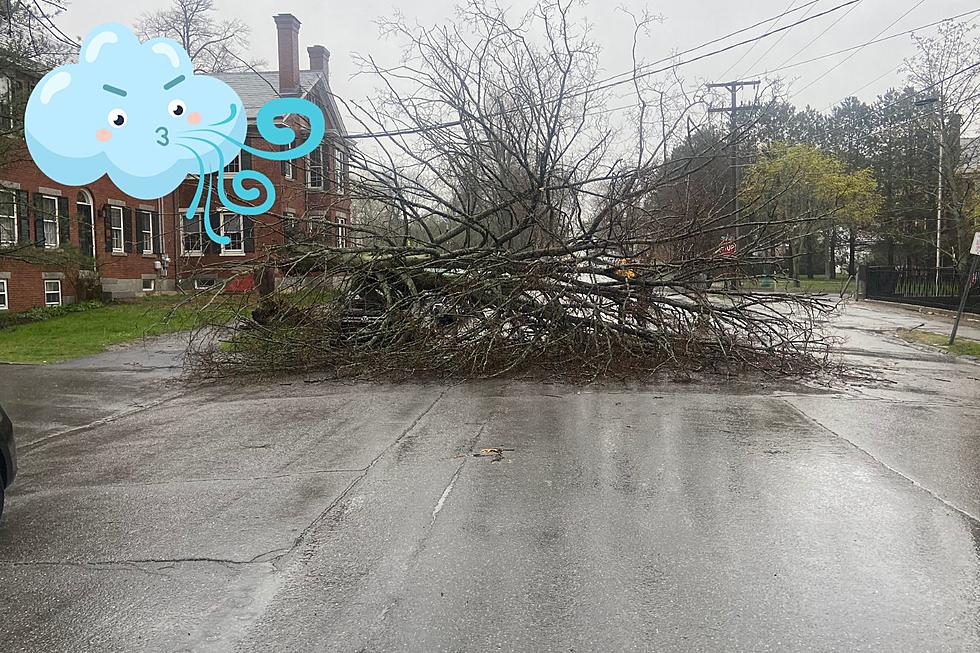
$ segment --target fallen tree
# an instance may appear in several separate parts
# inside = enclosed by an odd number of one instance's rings
[[[209,375],[271,374],[313,370],[337,377],[448,376],[478,377],[525,372],[585,378],[646,375],[661,370],[736,372],[750,369],[782,374],[806,373],[826,363],[826,341],[817,328],[818,317],[834,307],[818,298],[799,294],[761,293],[742,290],[744,280],[781,262],[774,251],[799,224],[822,216],[775,217],[765,211],[780,191],[775,189],[736,212],[733,189],[720,187],[716,196],[691,198],[691,178],[709,173],[723,155],[716,141],[696,148],[688,118],[704,98],[689,96],[673,69],[658,77],[637,60],[627,81],[635,104],[625,118],[610,119],[610,82],[598,78],[597,50],[583,30],[568,20],[569,3],[548,0],[514,23],[503,11],[477,1],[462,6],[455,27],[415,30],[398,21],[384,25],[389,33],[405,40],[405,58],[400,66],[384,68],[367,59],[362,63],[386,89],[377,99],[347,107],[372,138],[350,152],[350,192],[358,211],[343,243],[336,237],[288,243],[270,250],[259,275],[268,280],[274,270],[290,282],[262,294],[260,306],[220,332],[225,345],[201,347],[194,358],[198,372]],[[341,226],[327,219],[315,231],[337,234]],[[735,244],[735,253],[718,248],[725,239]],[[638,34],[649,19],[636,20]],[[677,130],[688,123],[687,139]]]

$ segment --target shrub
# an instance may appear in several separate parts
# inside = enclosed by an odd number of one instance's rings
[[[21,313],[0,313],[0,330],[17,325],[42,321],[74,313],[81,312],[103,307],[103,303],[99,301],[88,301],[78,303],[47,307],[37,307]]]

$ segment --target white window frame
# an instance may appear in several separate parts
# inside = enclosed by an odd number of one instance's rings
[[[154,237],[155,235],[153,231],[154,214],[150,211],[142,209],[137,209],[137,225],[138,227],[141,214],[147,217],[146,223],[148,226],[148,231],[141,231],[140,235],[143,236],[144,244],[150,248],[148,249],[144,248],[141,252],[143,254],[153,254]]]
[[[327,213],[323,212],[314,212],[307,215],[307,221],[309,225],[309,236],[315,239],[329,233],[329,227],[328,223],[330,219]]]
[[[110,220],[110,227],[111,233],[110,235],[112,247],[111,251],[114,253],[125,253],[125,232],[124,225],[125,217],[123,207],[111,205],[109,206]],[[118,248],[116,244],[116,236],[118,232]],[[116,219],[118,216],[118,228],[116,225]]]
[[[342,146],[334,146],[334,189],[337,194],[346,194],[347,189],[345,169],[347,168],[347,150]]]
[[[188,223],[186,216],[187,208],[181,210],[180,215],[180,231],[181,237],[180,239],[181,251],[184,255],[193,256],[203,256],[205,251],[205,242],[206,234],[204,230],[203,216],[203,212],[198,212],[194,214],[199,225],[199,229],[197,233],[200,245],[200,249],[188,249],[186,246],[186,238],[189,234],[186,230]]]
[[[42,229],[44,229],[44,247],[47,249],[57,249],[60,245],[59,221],[58,208],[58,199],[56,196],[44,195],[40,195],[42,202],[49,201],[53,204],[55,211],[51,212],[41,207]],[[49,242],[47,228],[48,223],[53,225],[54,243]]]
[[[237,173],[241,171],[241,154],[237,154],[232,160],[228,162],[224,169],[224,173]]]
[[[8,195],[12,198],[9,205],[11,208],[11,213],[8,215],[0,215],[0,218],[9,219],[13,220],[13,240],[3,240],[0,234],[0,246],[8,246],[16,244],[18,241],[19,217],[18,213],[19,209],[17,201],[17,194],[10,190],[0,189],[0,195]],[[1,199],[0,206],[6,204]]]
[[[142,292],[155,292],[155,279],[151,279],[143,278],[141,281]],[[146,285],[149,284],[149,287]]]
[[[0,299],[3,299],[0,302],[0,310],[8,310],[9,306],[8,284],[6,279],[0,279]]]
[[[76,196],[76,212],[78,215],[78,227],[80,235],[82,229],[91,229],[91,244],[92,248],[91,252],[81,252],[85,255],[90,256],[94,259],[97,255],[96,233],[95,226],[95,211],[94,200],[89,192],[81,188]],[[79,209],[82,205],[88,207],[88,217],[91,222],[87,225],[85,224]],[[78,196],[83,196],[85,200],[80,200]],[[81,243],[81,236],[79,240]]]
[[[44,279],[44,296],[45,306],[58,306],[62,305],[62,282],[58,279]],[[58,298],[57,302],[50,302],[48,299],[48,293],[57,292]],[[56,291],[48,289],[48,284],[56,284],[57,289]]]
[[[244,216],[233,212],[223,212],[219,214],[221,219],[220,232],[222,236],[226,236],[226,225],[231,221],[237,221],[239,228],[237,232],[239,235],[239,248],[233,248],[229,245],[221,245],[221,255],[226,256],[240,256],[245,254],[244,247]],[[236,233],[233,229],[230,233]]]
[[[286,211],[284,215],[282,231],[284,235],[288,233],[295,234],[301,231],[300,226],[300,222],[295,212],[293,211]]]
[[[14,125],[13,107],[14,103],[13,93],[14,85],[13,80],[4,75],[0,75],[0,129],[12,129]]]
[[[307,163],[307,187],[312,189],[323,190],[324,186],[323,163],[323,157],[322,146],[319,146],[310,152],[306,159]],[[319,174],[319,185],[313,185],[314,173]],[[314,152],[319,162],[314,165]]]
[[[214,279],[205,279],[195,278],[194,282],[194,286],[195,290],[209,290],[213,288],[217,285],[217,281]]]
[[[295,177],[294,163],[292,159],[286,159],[281,162],[283,168],[281,169],[284,179],[289,180],[293,180]],[[285,145],[280,147],[281,151],[285,151],[289,148]]]
[[[339,248],[344,248],[348,247],[348,238],[349,218],[346,214],[337,212],[335,215],[335,221],[337,224],[337,231],[336,246]]]

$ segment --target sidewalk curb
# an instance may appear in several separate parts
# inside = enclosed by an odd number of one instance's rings
[[[857,303],[862,303],[866,302],[878,306],[890,306],[912,312],[955,319],[956,311],[947,309],[935,308],[898,302],[861,298]],[[975,322],[980,324],[980,314],[965,312],[963,319],[966,322]]]

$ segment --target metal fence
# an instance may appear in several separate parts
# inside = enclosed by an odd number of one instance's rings
[[[980,286],[975,279],[967,279],[965,274],[952,267],[936,268],[917,268],[886,266],[864,266],[861,275],[865,296],[870,299],[899,302],[938,308],[957,309],[964,283],[971,283],[971,288],[966,307],[966,311],[980,313]]]

